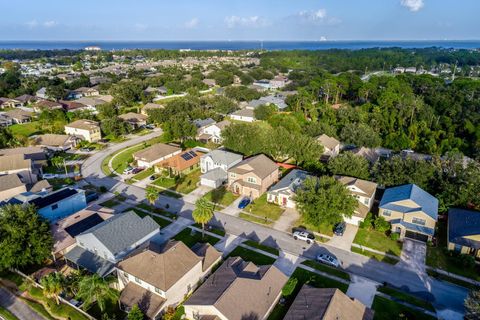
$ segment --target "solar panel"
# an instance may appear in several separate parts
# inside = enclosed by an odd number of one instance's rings
[[[191,159],[192,159],[191,155],[189,153],[185,153],[180,156],[186,161],[190,160]]]
[[[192,157],[192,158],[197,156],[197,154],[193,151],[191,151],[189,152]]]
[[[71,237],[75,237],[79,234],[91,228],[104,221],[97,213],[94,214],[66,228],[65,230]]]

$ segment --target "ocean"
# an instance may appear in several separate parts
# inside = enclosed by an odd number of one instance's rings
[[[438,40],[434,41],[0,41],[0,49],[46,50],[56,50],[65,49],[76,50],[83,49],[88,46],[97,46],[104,50],[143,49],[161,49],[178,50],[182,49],[199,50],[252,50],[256,49],[275,50],[315,50],[338,49],[349,49],[353,50],[366,48],[389,47],[412,48],[421,48],[436,47],[458,49],[480,49],[480,40],[473,40],[469,41],[463,40],[454,41],[450,40]]]

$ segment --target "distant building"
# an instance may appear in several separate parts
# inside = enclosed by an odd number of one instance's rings
[[[53,134],[44,134],[33,137],[32,141],[34,145],[43,147],[53,151],[66,151],[76,147],[80,139],[79,137],[69,135]]]
[[[227,120],[223,120],[223,121],[216,123],[211,124],[198,129],[197,138],[199,140],[206,143],[210,141],[214,143],[218,144],[222,143],[223,138],[222,140],[221,134],[224,129],[231,124],[231,122]]]
[[[330,158],[336,157],[339,154],[340,150],[341,143],[336,139],[325,134],[320,135],[322,136],[317,137],[317,141],[319,141],[322,145],[324,149],[323,154],[323,156]]]
[[[153,103],[148,103],[144,105],[144,106],[141,110],[141,114],[148,116],[148,112],[149,110],[160,109],[164,109],[164,106],[159,104]]]
[[[101,131],[98,122],[90,120],[82,119],[73,122],[65,126],[65,134],[72,135],[80,137],[89,142],[98,142],[101,138]]]
[[[119,115],[118,117],[131,126],[132,128],[137,129],[146,125],[148,116],[141,114],[130,112],[128,113]]]
[[[353,215],[349,218],[344,216],[344,221],[351,224],[356,225],[363,221],[372,208],[374,201],[377,185],[376,183],[356,178],[344,176],[334,176],[338,181],[345,186],[352,196],[354,196],[358,203]]]
[[[32,112],[29,112],[22,109],[16,109],[10,110],[5,112],[4,115],[12,120],[13,123],[18,123],[16,124],[31,122],[32,118]]]
[[[143,150],[137,152],[133,154],[133,159],[137,162],[137,166],[144,168],[149,168],[158,163],[162,161],[172,157],[182,152],[181,148],[162,143],[158,143],[147,148]]]
[[[229,115],[232,120],[247,122],[253,122],[257,119],[255,119],[254,110],[245,108],[234,112]]]
[[[40,89],[36,91],[35,96],[42,99],[48,99],[48,97],[46,93],[46,89],[47,88],[44,87],[40,88]]]

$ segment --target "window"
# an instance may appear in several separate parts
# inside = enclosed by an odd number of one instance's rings
[[[124,272],[123,275],[127,280],[129,277],[128,273]]]
[[[384,216],[389,216],[387,217],[391,216],[391,211],[389,210],[384,210],[383,213]]]
[[[135,278],[135,282],[139,283],[140,285],[142,283],[140,279],[136,277]]]
[[[161,294],[161,290],[159,288],[155,287],[155,292],[159,294]]]
[[[55,204],[51,206],[51,210],[54,210],[58,209],[58,204]]]
[[[368,198],[364,198],[364,203],[365,205],[369,205],[369,199]]]
[[[417,218],[413,218],[412,221],[412,223],[420,225],[425,225],[426,221],[423,219]]]
[[[232,178],[235,178],[236,176],[236,174],[234,173],[230,173],[230,177]]]
[[[253,177],[247,177],[247,182],[250,183],[256,184],[256,179]]]

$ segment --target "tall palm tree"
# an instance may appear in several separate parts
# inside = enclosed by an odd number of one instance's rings
[[[148,202],[153,206],[158,197],[158,191],[153,187],[148,187],[146,190],[146,194],[145,196]]]
[[[196,206],[192,213],[193,218],[196,223],[200,223],[202,226],[202,238],[204,238],[205,224],[207,223],[213,218],[214,214],[214,209],[213,205],[206,199],[204,198],[200,198],[196,201],[195,206]]]
[[[59,297],[63,291],[65,286],[65,277],[60,273],[56,272],[48,275],[44,277],[40,280],[40,283],[43,287],[43,293],[46,297],[50,298],[54,298],[57,304],[60,304]]]
[[[118,292],[110,287],[110,283],[115,279],[107,280],[96,274],[92,274],[94,275],[85,276],[79,281],[78,286],[78,291],[76,297],[83,301],[83,307],[86,311],[95,301],[97,303],[101,311],[104,312],[106,307],[106,302],[111,301],[115,302],[118,298]]]

